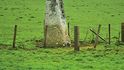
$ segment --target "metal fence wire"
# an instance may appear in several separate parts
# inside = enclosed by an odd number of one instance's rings
[[[35,28],[31,28],[31,27],[24,29],[23,28],[18,26],[17,31],[17,43],[24,42],[28,40],[34,40],[43,39],[44,37],[43,35],[44,31],[42,27],[41,30],[39,30],[40,28],[39,29]],[[83,26],[78,26],[80,27],[79,32],[80,30],[80,38],[78,38],[82,41],[87,42],[92,42],[90,41],[95,40],[96,35],[92,32],[89,30],[91,29],[95,32],[97,32],[98,28],[99,27],[94,25],[90,26],[85,26],[81,25]],[[0,32],[0,44],[8,44],[12,45],[13,39],[14,30],[14,26],[9,26],[5,27],[3,26]],[[111,25],[111,42],[114,43],[119,40],[120,40],[121,27],[114,28],[117,26],[115,25]],[[100,37],[101,37],[108,42],[109,36],[108,25],[101,25],[100,34],[99,33]],[[71,40],[75,39],[74,38],[74,26],[70,25],[69,32]],[[100,42],[105,42],[101,39],[99,39]],[[32,29],[34,30],[31,30]]]

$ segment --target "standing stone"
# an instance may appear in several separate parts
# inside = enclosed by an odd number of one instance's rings
[[[66,21],[64,11],[63,4],[63,0],[46,0],[46,11],[45,22],[45,26],[48,26],[47,30],[46,41],[46,46],[49,47],[64,46],[65,46],[70,44],[70,40],[68,35]]]

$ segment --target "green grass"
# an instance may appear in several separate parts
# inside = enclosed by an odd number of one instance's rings
[[[81,52],[73,52],[73,48],[47,48],[45,49],[41,48],[36,48],[35,41],[36,40],[44,39],[43,38],[43,25],[45,14],[45,0],[0,0],[0,70],[124,70],[124,56],[123,58],[124,52],[124,48],[122,47],[116,46],[113,44],[116,40],[112,38],[112,42],[113,46],[111,46],[107,49],[102,46],[104,45],[99,45],[97,49],[93,49],[81,48]],[[85,37],[87,30],[88,32],[88,38],[85,40],[87,41],[91,40],[92,36],[92,32],[88,31],[91,27],[92,28],[96,30],[99,24],[103,25],[102,26],[100,34],[105,39],[107,34],[108,36],[108,29],[107,31],[108,24],[111,24],[111,33],[112,37],[118,37],[118,32],[119,34],[121,22],[124,22],[124,1],[122,0],[64,0],[64,4],[65,12],[67,20],[67,23],[70,22],[71,28],[71,39],[73,39],[73,28],[76,24],[80,26],[80,38],[82,41]],[[12,46],[13,30],[15,24],[19,25],[18,26],[17,39],[17,47],[28,48],[26,49],[20,49],[16,50],[6,49],[2,48],[5,47],[9,48]],[[33,50],[28,50],[28,49],[32,49]]]
[[[124,16],[124,10],[121,8],[124,8],[124,1],[120,0],[116,1],[118,0],[111,0],[113,1],[109,0],[110,1],[106,0],[91,0],[93,1],[89,0],[75,0],[69,1],[71,0],[65,0],[65,9],[66,15],[68,20],[67,21],[71,23],[72,26],[71,29],[72,30],[74,25],[78,25],[80,26],[81,38],[84,38],[85,34],[88,29],[92,28],[96,29],[98,26],[98,24],[101,24],[102,26],[101,33],[100,31],[101,36],[105,37],[108,31],[107,28],[109,23],[110,25],[111,23],[112,35],[112,36],[116,36],[117,38],[118,34],[119,30],[120,32],[120,23],[124,21],[123,18],[124,18],[123,14]],[[92,34],[90,32],[89,32],[89,34]],[[72,31],[72,35],[73,33],[73,31]],[[73,35],[71,37],[73,38]],[[90,35],[89,35],[90,38],[91,35]]]
[[[101,48],[94,50],[96,49],[90,49],[82,48],[80,52],[74,52],[72,48],[61,48],[51,49],[53,48],[46,49],[28,50],[20,50],[22,49],[14,50],[9,50],[3,49],[5,50],[0,50],[0,66],[0,70],[122,70],[124,69],[123,64],[124,66],[124,51],[123,53],[124,48],[120,47],[120,48],[115,47],[117,48],[112,49],[112,48],[107,49],[103,48],[99,49]]]
[[[45,9],[44,11],[45,5],[45,1],[43,0],[27,0],[29,1],[25,0],[15,0],[11,1],[7,0],[0,0],[0,16],[1,14],[0,19],[0,35],[3,37],[0,37],[0,39],[2,39],[0,43],[6,43],[10,44],[12,41],[11,42],[13,31],[14,25],[17,24],[18,26],[17,40],[18,42],[32,39],[39,39],[43,38],[43,21],[44,15]]]
[[[73,39],[73,29],[74,25],[79,25],[80,27],[80,39],[84,39],[86,32],[88,31],[88,38],[87,39],[91,38],[92,34],[89,30],[90,28],[94,28],[96,30],[98,26],[98,24],[101,24],[102,26],[100,34],[102,37],[106,38],[106,35],[108,35],[108,31],[107,29],[109,22],[111,25],[111,32],[112,37],[118,37],[118,34],[120,30],[120,23],[124,21],[123,19],[124,17],[124,9],[123,11],[124,5],[123,6],[124,2],[123,0],[114,0],[110,1],[106,0],[91,0],[93,1],[87,0],[68,0],[64,0],[65,13],[67,18],[67,23],[70,22],[71,26],[71,39]],[[16,23],[18,26],[18,31],[17,40],[18,42],[33,39],[42,39],[43,37],[43,23],[45,15],[45,0],[24,0],[15,0],[11,1],[7,0],[0,0],[0,37],[0,43],[3,43],[8,44],[12,43],[12,40],[13,28]]]

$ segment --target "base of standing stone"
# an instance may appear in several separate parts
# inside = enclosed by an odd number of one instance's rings
[[[63,29],[63,27],[59,25],[51,25],[47,27],[46,41],[46,47],[60,47],[69,46],[71,43],[67,32],[66,31],[68,30]]]

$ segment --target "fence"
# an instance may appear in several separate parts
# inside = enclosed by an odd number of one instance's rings
[[[111,36],[111,42],[116,42],[116,41],[120,35],[121,27],[120,25],[112,25],[111,23],[111,28],[109,29],[109,25],[108,24],[104,25],[101,24],[101,27],[99,35],[108,42],[108,40],[110,37]],[[96,25],[92,26],[94,25],[90,26],[85,26],[81,25],[83,26],[79,25],[80,29],[80,40],[87,42],[89,42],[93,40],[93,38],[94,40],[96,35],[90,30],[94,30],[92,31],[97,32],[98,26],[99,25]],[[74,37],[73,33],[74,33],[73,29],[74,30],[73,26],[74,27],[73,25],[71,28],[70,26],[70,36],[72,40]],[[104,42],[104,40],[100,39],[101,42]],[[110,30],[111,29],[111,33],[110,35]]]
[[[43,32],[43,30],[42,26],[37,25],[36,27],[32,27],[32,25],[24,26],[26,25],[18,25],[16,37],[15,41],[16,40],[15,42],[17,47],[18,46],[22,46],[20,47],[25,46],[26,46],[30,48],[32,48],[28,45],[35,45],[33,43],[35,42],[33,41],[39,40],[43,38],[43,34],[42,36]],[[14,34],[14,25],[9,25],[3,26],[5,25],[1,26],[0,27],[0,45],[2,46],[4,45],[11,46],[12,48],[13,44],[13,40],[14,36],[13,38]]]
[[[44,36],[43,35],[44,32],[43,29],[42,25],[41,28],[36,26],[37,27],[33,26],[35,27],[30,26],[32,27],[29,26],[29,27],[18,26],[17,36],[16,40],[17,38],[17,44],[22,43],[22,44],[28,41],[33,41],[41,39],[43,39]],[[101,37],[99,40],[100,42],[104,42],[106,41],[110,43],[110,42],[113,43],[117,42],[117,40],[120,41],[120,32],[122,32],[123,32],[123,28],[122,31],[121,30],[121,25],[122,24],[116,25],[111,24],[111,28],[109,23],[109,26],[108,24],[104,25],[101,24],[101,28],[99,34],[100,38]],[[96,35],[91,31],[97,32],[98,26],[99,25],[89,25],[89,26],[87,25],[83,26],[83,24],[81,25],[79,25],[80,31],[79,29],[80,35],[79,40],[81,41],[90,43],[91,41],[92,43],[93,39],[94,41],[97,34]],[[14,27],[12,26],[5,26],[5,27],[3,26],[0,32],[0,44],[3,44],[12,45],[13,41],[13,35],[14,31],[13,33],[14,29],[13,31]],[[69,29],[68,29],[70,37],[73,41],[74,37],[74,24],[73,26],[70,22],[70,24],[68,24]]]

